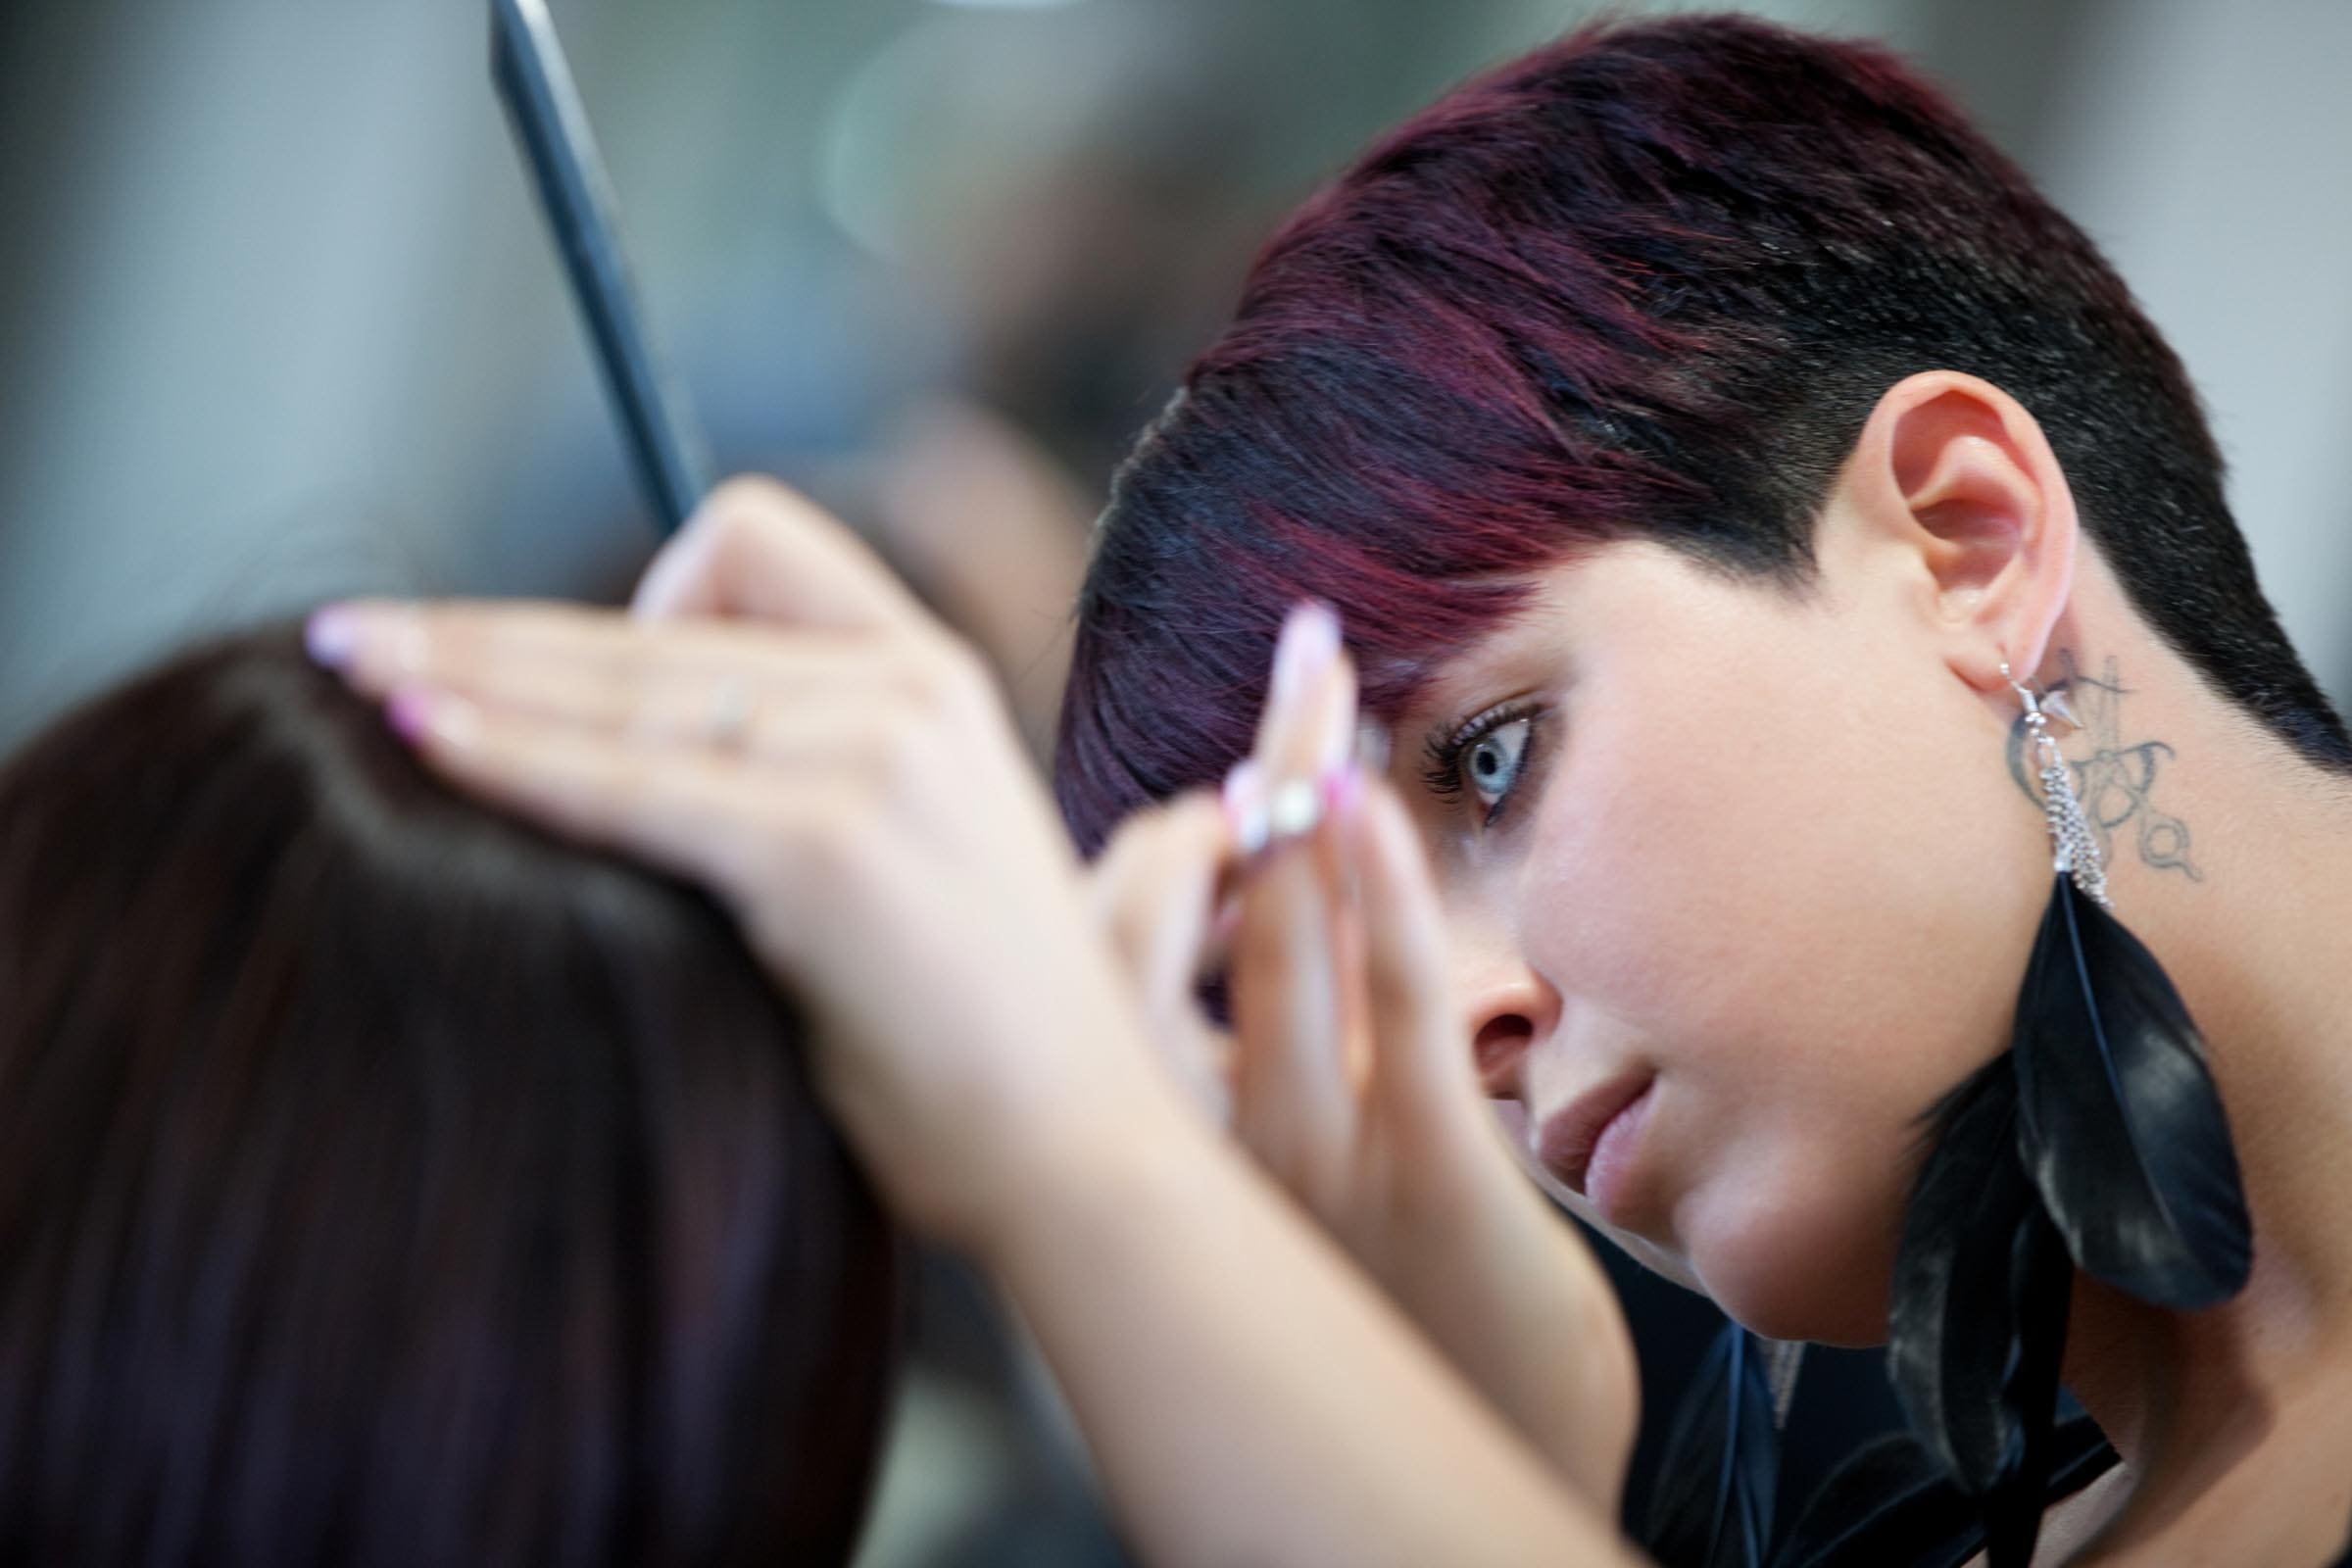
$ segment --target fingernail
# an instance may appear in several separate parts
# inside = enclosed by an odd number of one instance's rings
[[[668,614],[690,571],[690,564],[684,549],[672,546],[664,548],[654,559],[642,576],[631,598],[628,610],[631,618],[640,620],[659,619]]]
[[[1323,811],[1335,818],[1345,819],[1352,814],[1362,799],[1364,787],[1364,776],[1360,767],[1351,761],[1325,770],[1317,780],[1318,794]]]
[[[390,728],[405,741],[414,744],[422,739],[431,726],[434,704],[433,694],[423,687],[407,687],[394,692],[385,706],[385,715]]]
[[[1367,773],[1378,774],[1386,772],[1391,754],[1391,738],[1388,729],[1375,719],[1365,718],[1359,720],[1356,732],[1355,761]]]
[[[313,662],[329,670],[342,670],[349,662],[358,642],[358,627],[355,613],[344,604],[331,604],[316,610],[305,622],[304,646]]]
[[[1232,765],[1224,777],[1221,788],[1221,799],[1229,816],[1239,809],[1248,798],[1257,792],[1262,769],[1253,758],[1246,758]]]
[[[1329,664],[1342,645],[1337,615],[1321,602],[1307,601],[1295,606],[1286,617],[1278,643],[1272,682],[1272,700],[1279,704],[1297,693],[1310,676]]]

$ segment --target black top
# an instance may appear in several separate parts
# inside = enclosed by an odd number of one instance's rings
[[[1772,1554],[1772,1568],[1959,1568],[1984,1549],[1984,1533],[1970,1500],[1936,1471],[1923,1447],[1906,1433],[1895,1433],[1869,1446],[1841,1465],[1816,1493]],[[2053,1505],[2081,1491],[2119,1463],[2119,1457],[2087,1417],[2066,1422],[2053,1435],[2054,1461],[2047,1504]],[[2352,1568],[2352,1540],[2348,1542],[2334,1568]]]
[[[1770,1568],[1958,1568],[1984,1549],[1984,1533],[1973,1502],[1937,1471],[1924,1447],[1907,1433],[1897,1432],[1869,1445],[1832,1473],[1779,1542]],[[2088,1418],[2063,1423],[2052,1436],[2053,1459],[2048,1505],[2071,1496],[2115,1466],[2120,1459]]]

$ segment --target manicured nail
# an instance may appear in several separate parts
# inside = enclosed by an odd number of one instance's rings
[[[331,604],[316,610],[305,623],[304,642],[308,655],[317,663],[329,670],[341,670],[348,664],[357,646],[358,632],[356,617],[349,608],[341,604]]]
[[[1351,761],[1325,769],[1316,782],[1323,813],[1338,819],[1345,819],[1352,814],[1362,800],[1364,789],[1364,773],[1358,765]]]
[[[1328,665],[1337,655],[1342,643],[1337,615],[1321,602],[1307,601],[1295,606],[1286,617],[1278,643],[1272,682],[1272,700],[1280,704],[1295,695],[1312,675]]]
[[[644,573],[631,597],[628,612],[632,619],[658,619],[667,614],[696,566],[685,548],[665,547],[654,559]]]
[[[421,687],[407,687],[394,692],[386,704],[385,714],[389,727],[405,741],[415,744],[421,740],[431,728],[435,699],[432,693]]]
[[[1223,779],[1220,792],[1223,805],[1230,818],[1252,796],[1258,792],[1262,771],[1254,758],[1246,758],[1233,764]]]

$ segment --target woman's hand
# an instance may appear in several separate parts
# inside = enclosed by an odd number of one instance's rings
[[[1475,1565],[1625,1560],[1606,1518],[1554,1479],[1257,1173],[1213,1141],[1153,1059],[1127,983],[1089,915],[1079,867],[980,667],[834,522],[779,486],[735,480],[715,493],[647,576],[632,617],[549,605],[349,605],[314,618],[314,651],[377,695],[428,765],[489,801],[698,881],[729,905],[750,942],[808,1010],[816,1082],[901,1217],[974,1251],[1006,1285],[1061,1379],[1138,1547],[1152,1561]]]
[[[1018,1209],[1026,1183],[1062,1180],[1088,1141],[1119,1136],[1134,1116],[1181,1117],[1180,1101],[1152,1061],[1117,970],[1091,930],[1076,860],[979,661],[934,622],[849,532],[793,493],[765,481],[736,480],[718,489],[650,569],[630,615],[547,603],[346,604],[313,621],[313,648],[363,691],[390,699],[392,717],[428,764],[467,789],[576,837],[627,852],[710,889],[729,906],[754,949],[809,1012],[816,1079],[894,1207],[914,1226],[981,1250],[983,1229]]]
[[[1635,1435],[1640,1390],[1629,1338],[1610,1286],[1582,1239],[1544,1200],[1516,1161],[1483,1097],[1447,980],[1437,898],[1415,831],[1395,794],[1354,767],[1354,680],[1328,615],[1306,610],[1288,626],[1256,750],[1218,800],[1203,793],[1182,797],[1126,823],[1095,863],[1095,907],[1127,964],[1162,1054],[1260,1161],[1385,1287],[1441,1348],[1587,1495],[1615,1507]],[[1195,985],[1221,952],[1227,963],[1234,1028],[1227,1040],[1200,1011]],[[1212,913],[1228,887],[1224,933]]]

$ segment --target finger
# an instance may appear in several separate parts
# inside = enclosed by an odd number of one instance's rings
[[[402,687],[390,702],[386,718],[430,769],[466,792],[591,845],[619,850],[725,895],[735,895],[752,856],[747,825],[780,809],[774,776],[761,779],[719,753],[650,752],[596,731],[480,707],[456,694],[427,687]]]
[[[1120,827],[1095,864],[1090,880],[1097,916],[1148,1002],[1155,1007],[1178,1002],[1188,1006],[1208,956],[1219,882],[1237,858],[1225,812],[1217,797],[1205,791],[1190,791],[1134,817]]]
[[[1277,653],[1274,676],[1253,758],[1259,778],[1272,781],[1273,799],[1312,800],[1312,808],[1269,811],[1302,827],[1307,861],[1326,906],[1325,932],[1336,999],[1330,1037],[1313,1048],[1336,1055],[1345,1082],[1359,1082],[1370,1058],[1360,983],[1361,942],[1353,912],[1350,859],[1341,840],[1319,828],[1334,788],[1346,776],[1356,728],[1356,678],[1335,616],[1325,606],[1309,603],[1291,612]],[[1293,1049],[1310,1049],[1300,1041]]]
[[[355,689],[379,698],[400,685],[425,685],[456,691],[474,701],[598,727],[625,727],[648,709],[671,710],[685,706],[668,689],[686,687],[704,697],[724,686],[755,688],[764,694],[872,686],[906,677],[906,663],[867,639],[714,622],[682,622],[654,629],[612,612],[558,603],[471,601],[355,601],[323,608],[311,620],[313,652],[342,672]]]
[[[1219,883],[1237,858],[1222,803],[1203,790],[1179,795],[1163,806],[1136,813],[1121,825],[1089,872],[1089,884],[1098,925],[1105,932],[1138,992],[1154,1040],[1171,1069],[1214,1125],[1227,1126],[1231,1115],[1231,1041],[1207,1021],[1196,989],[1218,938],[1214,930]]]
[[[1376,779],[1364,779],[1338,812],[1341,830],[1348,834],[1358,877],[1358,907],[1364,938],[1364,988],[1374,1058],[1373,1089],[1390,1109],[1425,1117],[1465,1108],[1483,1115],[1482,1093],[1452,997],[1439,900],[1420,841],[1395,791]]]
[[[1329,898],[1311,847],[1295,843],[1278,847],[1254,868],[1244,886],[1229,973],[1235,1030],[1234,1127],[1248,1148],[1311,1209],[1328,1215],[1344,1175],[1355,1126],[1354,1096],[1345,1068],[1341,991]]]
[[[740,475],[717,486],[650,565],[632,600],[631,613],[639,618],[736,617],[858,631],[936,631],[934,620],[876,555],[841,522],[798,493],[768,478]]]
[[[1278,782],[1295,779],[1317,780],[1345,763],[1351,746],[1355,719],[1356,677],[1345,652],[1337,619],[1327,607],[1312,603],[1299,606],[1287,616],[1276,654],[1274,671],[1252,753],[1267,778]]]

